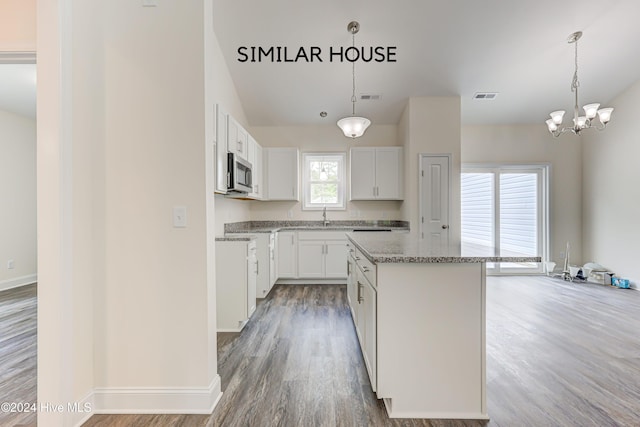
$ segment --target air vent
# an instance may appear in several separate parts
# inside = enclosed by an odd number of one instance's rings
[[[474,94],[473,99],[478,100],[493,100],[497,97],[498,93],[488,92],[479,92]]]
[[[361,94],[360,96],[360,100],[366,100],[375,101],[380,100],[381,96],[382,95],[376,94]]]

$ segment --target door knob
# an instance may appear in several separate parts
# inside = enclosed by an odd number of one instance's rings
[[[447,229],[450,227],[447,225],[442,225],[442,229]]]

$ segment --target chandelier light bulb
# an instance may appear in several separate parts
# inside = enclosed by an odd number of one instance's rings
[[[550,115],[553,121],[556,125],[560,125],[562,123],[565,112],[564,110],[558,110],[551,113],[550,114]]]
[[[574,118],[574,123],[578,129],[585,129],[587,126],[587,117],[585,116],[580,116],[576,118]]]
[[[594,104],[589,104],[584,106],[583,108],[585,112],[586,117],[591,120],[592,119],[596,117],[598,109],[600,105],[599,103],[592,103]]]
[[[597,111],[597,113],[601,122],[602,123],[606,125],[610,120],[611,116],[612,113],[614,109],[612,108],[602,108]]]
[[[558,129],[558,125],[552,120],[554,119],[548,119],[546,122],[547,126],[548,124],[549,131],[555,131]]]

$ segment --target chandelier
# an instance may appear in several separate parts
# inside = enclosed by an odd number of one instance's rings
[[[583,107],[585,114],[584,116],[579,116],[578,97],[578,89],[580,85],[578,78],[578,40],[582,37],[582,32],[578,31],[570,35],[567,41],[575,45],[575,69],[571,85],[571,91],[575,93],[574,116],[572,126],[560,127],[563,121],[564,110],[554,111],[550,113],[551,118],[546,121],[548,129],[553,136],[557,137],[565,132],[570,131],[577,135],[584,129],[592,129],[603,130],[610,120],[614,108],[601,108],[599,103],[588,104]],[[594,119],[598,116],[600,125]]]
[[[341,129],[346,137],[355,138],[362,136],[371,123],[370,119],[356,116],[355,109],[356,100],[355,69],[355,58],[352,62],[352,95],[351,99],[352,105],[352,115],[341,119],[337,122],[337,126]],[[352,42],[353,48],[355,51],[355,34],[358,33],[360,26],[357,21],[353,21],[348,24],[347,30],[352,36]]]

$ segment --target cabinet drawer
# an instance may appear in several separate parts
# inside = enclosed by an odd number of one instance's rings
[[[355,258],[357,266],[361,270],[363,274],[375,289],[377,287],[376,282],[376,266],[371,262],[357,249],[355,249]]]
[[[298,231],[298,240],[346,240],[346,236],[344,231]]]

